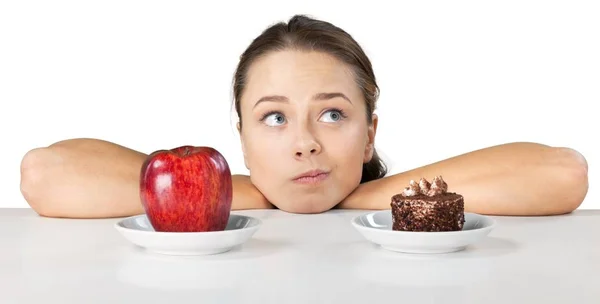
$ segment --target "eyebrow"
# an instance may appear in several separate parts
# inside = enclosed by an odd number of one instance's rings
[[[312,98],[314,100],[327,100],[340,97],[346,100],[352,104],[352,102],[345,94],[338,92],[334,92],[330,93],[319,93],[315,94]],[[261,98],[255,103],[254,108],[259,104],[262,102],[270,101],[273,102],[289,102],[289,99],[287,97],[279,95],[268,95],[270,96],[265,96]]]

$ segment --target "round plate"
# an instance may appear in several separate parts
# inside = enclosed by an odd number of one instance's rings
[[[384,210],[361,215],[352,219],[351,223],[366,239],[380,246],[385,249],[398,252],[413,253],[445,253],[459,251],[464,249],[468,246],[477,242],[489,234],[496,224],[494,220],[488,217],[482,215],[471,213],[465,213],[465,221],[463,230],[459,231],[437,232],[420,232],[398,231],[392,230],[392,217],[391,210]]]
[[[235,247],[244,243],[251,238],[258,229],[262,223],[259,219],[247,216],[230,214],[227,226],[224,231],[201,232],[156,232],[153,228],[145,214],[136,216],[129,217],[115,224],[115,228],[128,240],[134,244],[157,253],[172,255],[205,255],[223,253],[228,251]]]

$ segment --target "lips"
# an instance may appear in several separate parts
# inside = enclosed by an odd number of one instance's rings
[[[311,170],[303,173],[295,177],[294,176],[294,181],[298,183],[305,184],[313,184],[318,183],[322,181],[328,177],[329,173],[329,171],[327,171],[318,169],[316,170]]]
[[[294,180],[302,178],[311,177],[316,177],[319,175],[328,173],[327,171],[323,170],[310,170],[294,177]]]

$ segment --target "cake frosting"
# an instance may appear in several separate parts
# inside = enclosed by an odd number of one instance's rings
[[[407,197],[414,196],[420,194],[429,196],[433,196],[443,194],[447,192],[448,186],[441,176],[435,176],[431,183],[424,178],[420,179],[419,183],[417,183],[413,180],[410,181],[408,187],[404,188],[402,195]]]

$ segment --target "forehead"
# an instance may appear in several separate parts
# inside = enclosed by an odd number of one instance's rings
[[[351,67],[333,56],[323,52],[309,51],[286,50],[273,52],[255,61],[248,71],[246,86],[242,101],[247,100],[252,103],[264,95],[274,94],[287,96],[291,99],[301,99],[308,95],[312,96],[316,93],[335,91],[340,91],[354,99],[360,98],[361,94]]]

